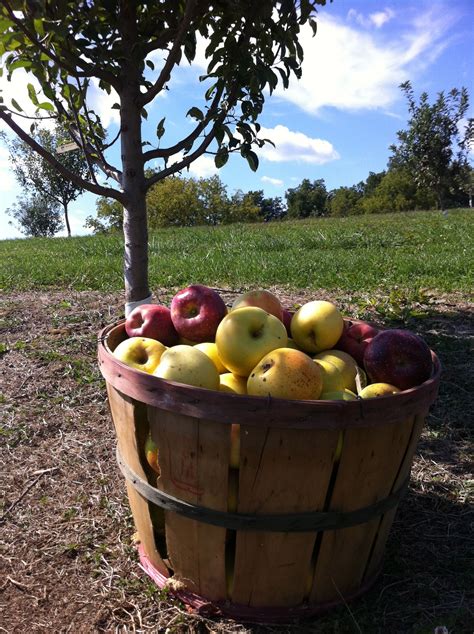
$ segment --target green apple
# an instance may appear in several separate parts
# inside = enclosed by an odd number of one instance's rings
[[[363,399],[375,398],[389,395],[399,393],[400,389],[390,384],[386,383],[374,383],[367,386],[359,393],[359,397]]]
[[[274,350],[265,355],[257,364],[248,378],[247,385],[247,392],[251,395],[265,396],[270,395],[274,397],[296,400],[317,400],[322,390],[322,379],[320,367],[304,352],[287,347]]]
[[[228,313],[222,320],[217,329],[215,341],[219,355],[225,367],[235,374],[242,376],[248,376],[263,356],[274,349],[286,346],[288,338],[285,326],[278,318],[257,307],[242,307]]]
[[[131,337],[121,342],[113,351],[113,355],[122,362],[131,367],[149,373],[153,373],[160,362],[162,355],[168,349],[162,343],[156,340],[144,337]]]
[[[160,362],[153,374],[160,378],[197,387],[205,388],[215,390],[219,390],[219,374],[213,361],[203,352],[194,347],[180,344],[166,350],[163,354]]]
[[[240,465],[240,424],[231,424],[231,438],[230,455],[229,466],[234,469],[238,469]]]
[[[321,359],[314,359],[314,361],[320,368],[322,376],[322,392],[331,392],[343,390],[345,386],[345,378],[339,368],[330,361]]]
[[[194,346],[196,349],[200,350],[206,354],[214,363],[219,373],[219,374],[228,372],[227,368],[223,364],[221,359],[220,359],[216,344],[213,342],[202,342],[204,343],[199,343]]]
[[[152,438],[151,434],[149,433],[146,440],[145,445],[145,453],[146,459],[151,468],[160,476],[160,470],[158,458],[158,448],[156,444]]]
[[[291,321],[291,335],[298,347],[309,353],[315,353],[332,348],[336,344],[340,337],[344,327],[344,323],[342,315],[339,310],[333,303],[322,300],[315,300],[307,303],[300,307],[294,315]]]
[[[356,376],[358,367],[356,361],[349,354],[339,350],[330,349],[332,350],[326,350],[315,355],[313,359],[332,363],[341,373],[343,377],[343,383],[342,387],[349,389],[354,392],[356,391]]]

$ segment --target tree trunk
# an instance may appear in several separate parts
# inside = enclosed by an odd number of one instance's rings
[[[123,3],[123,31],[124,40],[128,41],[131,54],[122,67],[122,88],[120,92],[121,118],[122,189],[126,199],[124,207],[123,229],[124,233],[124,273],[126,308],[127,313],[137,304],[151,298],[148,283],[148,236],[146,206],[146,192],[141,131],[141,113],[138,105],[139,95],[139,66],[133,56],[136,40],[136,17],[134,13],[134,3]]]
[[[64,211],[64,215],[67,232],[68,237],[71,237],[71,231],[68,214],[68,207],[67,203],[63,203]]]

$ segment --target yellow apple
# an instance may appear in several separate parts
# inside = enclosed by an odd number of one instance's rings
[[[222,320],[217,329],[215,340],[218,352],[223,364],[233,373],[242,376],[248,376],[253,369],[263,356],[274,349],[286,346],[288,338],[284,324],[276,317],[257,307],[242,307],[228,313]]]
[[[321,370],[322,376],[322,392],[330,392],[343,390],[345,386],[345,379],[339,368],[330,361],[321,359],[314,359],[314,363],[318,364]]]
[[[159,364],[153,374],[160,378],[198,387],[216,390],[219,390],[219,374],[213,361],[203,352],[192,346],[182,345],[177,345],[165,351],[162,356]]]
[[[200,350],[206,354],[214,363],[219,373],[219,374],[228,372],[227,368],[223,364],[219,356],[216,344],[212,342],[202,342],[204,343],[199,343],[194,346],[195,348]]]
[[[399,393],[400,389],[390,384],[386,383],[374,383],[367,386],[359,393],[359,397],[363,399],[375,398],[389,395]]]
[[[263,357],[253,369],[247,381],[247,390],[250,395],[266,396],[270,395],[274,397],[298,400],[305,400],[318,399],[322,386],[322,378],[320,368],[306,353],[287,347],[274,350]]]
[[[292,348],[298,350],[302,350],[297,345],[293,339],[289,337],[288,340],[287,347]]]
[[[153,373],[160,362],[162,355],[167,349],[162,343],[156,340],[144,337],[132,337],[121,342],[114,350],[113,355],[122,362],[131,367],[149,373]]]
[[[341,373],[343,377],[343,387],[355,392],[356,390],[356,383],[355,379],[358,367],[356,361],[349,354],[342,351],[332,349],[330,350],[326,350],[315,355],[314,360],[330,361]]]
[[[240,394],[247,394],[247,378],[233,374],[233,373],[228,372],[219,375],[220,383],[219,390],[225,392]]]
[[[322,392],[319,398],[321,400],[345,400],[343,401],[357,400],[357,395],[349,389],[343,388],[345,389],[333,391]]]
[[[339,310],[333,303],[322,300],[315,300],[307,303],[300,307],[294,315],[291,321],[291,335],[298,347],[309,353],[316,353],[333,347],[339,339],[343,331],[344,325],[343,317]]]

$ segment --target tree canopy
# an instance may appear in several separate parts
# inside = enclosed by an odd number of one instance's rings
[[[407,99],[409,115],[408,128],[397,133],[398,143],[391,146],[392,155],[389,164],[391,168],[403,167],[412,172],[417,185],[423,188],[431,188],[437,196],[439,208],[443,209],[451,188],[456,179],[460,182],[465,178],[468,152],[474,141],[474,119],[464,120],[469,107],[469,96],[466,88],[454,88],[447,94],[440,92],[434,102],[430,104],[428,94],[424,91],[417,102],[410,82],[408,81],[400,85]]]
[[[25,235],[31,237],[52,237],[63,228],[59,203],[50,198],[45,197],[42,193],[34,193],[27,195],[21,195],[12,207],[6,210],[6,213],[15,219],[21,232]]]
[[[32,148],[29,143],[17,137],[10,140],[3,133],[1,137],[5,140],[9,150],[11,164],[15,175],[19,183],[33,196],[40,193],[46,199],[55,203],[54,208],[58,205],[62,206],[68,237],[71,233],[68,210],[69,204],[75,200],[84,192],[84,188],[66,178],[45,159]],[[69,139],[68,132],[58,121],[53,130],[32,126],[31,138],[52,155],[57,154],[57,159],[66,169],[82,178],[86,178],[88,170],[88,165],[79,149],[58,153],[58,149]]]
[[[114,199],[123,205],[125,242],[124,273],[127,303],[148,299],[146,193],[157,182],[185,168],[205,152],[213,153],[218,168],[225,164],[231,152],[239,152],[255,170],[259,163],[254,148],[263,144],[258,119],[262,111],[267,91],[271,94],[280,82],[286,88],[291,76],[300,77],[303,50],[299,40],[301,26],[308,23],[316,30],[314,19],[318,5],[324,5],[327,0],[238,1],[220,0],[210,3],[199,0],[128,1],[92,2],[88,0],[50,0],[46,3],[23,0],[4,0],[0,6],[0,51],[9,80],[20,68],[34,75],[40,87],[39,92],[31,82],[28,87],[29,97],[38,114],[45,112],[55,117],[67,128],[71,138],[80,148],[89,166],[87,178],[72,172],[18,124],[18,116],[25,116],[24,106],[12,99],[10,103],[0,102],[0,119],[63,175],[79,186],[99,195]],[[204,42],[207,69],[199,79],[203,96],[186,113],[195,126],[179,140],[169,141],[167,120],[157,115],[155,138],[142,139],[142,124],[152,103],[168,86],[177,66],[194,60],[199,42]],[[120,128],[116,139],[108,139],[103,124],[91,105],[91,95],[95,85],[115,96],[120,118]],[[118,166],[109,163],[107,150],[119,140],[121,161]],[[159,170],[147,177],[144,168],[149,161],[159,162]],[[108,179],[105,185],[93,167],[98,168]]]

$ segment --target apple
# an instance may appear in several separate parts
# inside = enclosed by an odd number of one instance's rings
[[[227,312],[227,308],[223,300],[217,292],[206,286],[196,284],[187,287],[176,293],[171,302],[171,318],[175,328],[180,336],[193,342],[198,342],[214,341],[216,331],[220,322]]]
[[[282,312],[283,312],[282,319],[283,322],[287,331],[288,337],[291,337],[291,321],[294,314],[294,312],[284,308]]]
[[[205,353],[214,363],[219,373],[219,374],[228,372],[227,368],[223,364],[219,356],[216,344],[213,342],[203,342],[201,343],[195,344],[195,348]]]
[[[225,392],[239,394],[247,394],[247,378],[245,377],[236,375],[230,372],[220,374],[220,383],[219,390]]]
[[[359,393],[359,397],[363,399],[376,398],[382,396],[399,393],[400,391],[396,386],[386,383],[381,382],[377,383],[373,383],[368,385]]]
[[[145,453],[146,459],[150,467],[160,476],[160,469],[158,461],[158,448],[156,444],[152,438],[150,432],[145,443]]]
[[[304,400],[319,399],[322,387],[322,374],[320,368],[309,356],[302,352],[291,348],[284,347],[273,350],[264,356],[253,369],[247,381],[247,391],[249,395],[268,396],[297,400]]]
[[[155,304],[144,304],[136,307],[128,316],[125,321],[125,329],[129,337],[145,337],[158,340],[167,347],[175,345],[178,343],[179,336],[172,322],[170,309],[166,306]]]
[[[346,352],[352,356],[357,362],[359,366],[363,366],[363,359],[366,348],[368,344],[378,333],[378,329],[365,322],[353,322],[349,320],[344,320],[344,330],[339,340],[334,347],[339,350]]]
[[[231,372],[240,376],[248,376],[253,369],[263,356],[274,349],[286,346],[288,337],[283,323],[273,315],[257,307],[243,307],[236,310],[232,310],[222,320],[217,329],[215,340],[219,355],[223,363]]]
[[[332,391],[322,392],[318,400],[345,400],[343,401],[357,400],[357,395],[349,389],[343,388],[345,389]]]
[[[166,350],[163,354],[159,364],[153,374],[160,378],[198,387],[215,390],[219,390],[219,374],[213,361],[203,352],[192,346],[188,346],[180,344]]]
[[[371,382],[376,383],[380,382],[392,384],[402,390],[408,389],[421,384],[431,376],[432,370],[432,358],[430,349],[423,339],[409,330],[395,329],[380,331],[367,346],[364,357],[364,367]]]
[[[335,364],[328,360],[320,359],[314,359],[314,363],[318,364],[320,368],[322,376],[322,392],[329,392],[340,391],[345,388],[345,377],[339,368]]]
[[[122,362],[131,367],[149,373],[153,373],[159,364],[163,353],[168,349],[161,342],[154,339],[143,337],[132,337],[121,342],[113,351],[113,355]]]
[[[314,356],[314,360],[320,360],[332,363],[341,373],[343,378],[343,382],[342,386],[352,391],[356,391],[356,378],[358,366],[355,360],[347,353],[339,350],[332,349],[330,350],[326,350]]]
[[[228,512],[233,513],[237,512],[238,502],[239,476],[239,471],[235,469],[230,469],[228,479]]]
[[[315,353],[332,348],[339,339],[342,333],[344,324],[342,315],[338,309],[333,303],[322,300],[315,300],[307,303],[300,307],[293,316],[291,323],[291,335],[297,345],[304,351],[310,353]]]
[[[279,300],[274,294],[267,290],[250,290],[238,296],[234,301],[231,310],[235,310],[242,307],[251,306],[258,307],[273,315],[282,321],[283,319],[283,309]]]

